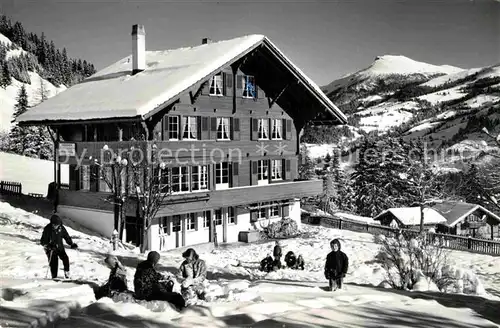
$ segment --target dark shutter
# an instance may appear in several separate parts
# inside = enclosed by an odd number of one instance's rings
[[[243,75],[236,75],[236,84],[235,82],[236,88],[236,97],[242,97],[243,95]]]
[[[201,134],[202,134],[202,130],[201,128],[202,122],[201,122],[202,120],[200,116],[198,116],[197,118],[196,116],[197,128],[197,140],[201,140],[202,139]]]
[[[251,185],[257,185],[258,183],[258,161],[251,161],[251,168],[250,166],[251,174]]]
[[[167,229],[167,235],[170,235],[171,233],[171,224],[172,220],[171,218],[173,217],[167,217],[165,221]]]
[[[163,120],[163,140],[169,140],[169,128],[168,119],[168,115],[164,115]]]
[[[217,139],[217,118],[215,117],[211,117],[211,128],[210,139]]]
[[[78,190],[79,184],[79,170],[77,170],[77,165],[71,164],[69,166],[69,189],[72,190]]]
[[[232,136],[231,140],[239,141],[240,139],[240,119],[238,118],[231,118],[231,122]]]
[[[291,140],[292,138],[292,121],[290,120],[286,120],[286,128],[284,125],[285,133],[285,139],[287,140]]]
[[[282,161],[284,162],[283,168],[284,166],[284,172],[283,179],[286,180],[290,180],[291,178],[291,160],[287,159]]]
[[[258,130],[259,128],[258,119],[254,118],[252,118],[251,121],[251,140],[258,140]]]
[[[251,220],[249,221],[253,222],[256,222],[257,220],[257,212],[258,211],[254,210],[250,212],[251,216]]]
[[[283,217],[288,217],[289,215],[289,206],[291,205],[285,204],[287,205],[283,205],[282,209]]]
[[[216,164],[212,164],[208,165],[208,173],[209,189],[211,190],[215,190],[215,183],[216,177],[215,179],[216,172],[215,168]]]
[[[186,122],[188,118],[189,117],[185,116],[179,115],[181,116],[178,116],[179,127],[178,136],[178,140],[182,140],[183,138],[184,131]]]
[[[233,75],[230,73],[223,73],[224,92],[224,95],[227,96],[232,96],[233,82]]]
[[[209,119],[209,117],[201,117],[201,140],[206,140],[210,139]]]
[[[231,166],[231,187],[238,187],[239,185],[239,163],[237,162],[233,162]]]
[[[99,166],[95,165],[90,165],[90,191],[97,192],[98,190],[99,172]]]

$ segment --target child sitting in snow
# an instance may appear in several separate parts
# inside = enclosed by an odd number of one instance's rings
[[[324,271],[326,280],[329,280],[329,287],[331,291],[333,290],[341,289],[343,280],[348,270],[348,258],[346,254],[340,250],[341,248],[340,241],[337,239],[335,239],[330,242],[330,246],[332,250],[327,256]]]
[[[188,248],[182,255],[185,260],[184,260],[179,269],[178,275],[181,281],[181,293],[186,301],[193,301],[196,297],[200,299],[204,299],[205,292],[205,288],[204,284],[206,277],[207,270],[205,262],[201,259],[194,249]]]
[[[104,261],[109,268],[111,269],[108,281],[95,292],[95,296],[97,300],[103,297],[113,297],[113,294],[127,291],[127,284],[126,271],[125,267],[121,264],[117,257],[113,255],[108,255]]]

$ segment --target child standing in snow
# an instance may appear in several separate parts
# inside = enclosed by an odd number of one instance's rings
[[[40,243],[43,247],[49,262],[52,278],[53,279],[57,278],[58,272],[58,264],[59,258],[63,261],[64,271],[65,278],[70,278],[69,273],[70,267],[68,255],[66,254],[63,242],[63,238],[72,249],[77,249],[77,244],[73,242],[67,231],[63,225],[61,218],[55,214],[51,216],[50,223],[44,227]]]
[[[329,280],[329,287],[331,291],[333,290],[341,289],[343,280],[348,270],[348,266],[349,264],[347,255],[341,251],[341,247],[340,243],[338,239],[335,239],[330,242],[330,246],[332,250],[327,256],[324,271],[326,280]]]

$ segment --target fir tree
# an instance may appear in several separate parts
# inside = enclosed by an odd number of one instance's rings
[[[301,154],[302,162],[299,166],[298,172],[299,174],[299,179],[302,180],[308,180],[313,179],[315,175],[314,170],[314,166],[315,166],[309,155],[309,151],[305,145],[302,145],[300,150]]]
[[[12,81],[11,78],[10,70],[6,61],[5,61],[2,66],[2,69],[0,79],[0,87],[1,85],[4,89],[5,88],[10,85]]]

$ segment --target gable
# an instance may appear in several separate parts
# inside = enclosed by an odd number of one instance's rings
[[[287,77],[286,81],[292,84],[286,97],[280,97],[275,101],[298,115],[301,110],[305,120],[314,119],[322,115],[337,123],[346,123],[346,117],[321,91],[318,87],[284,56],[268,39],[261,35],[252,35],[243,37],[194,47],[163,51],[146,51],[146,70],[131,76],[132,61],[130,56],[126,57],[67,90],[29,110],[16,120],[21,123],[42,123],[105,119],[128,118],[146,119],[179,99],[179,96],[187,91],[198,88],[212,76],[223,68],[236,63],[241,66],[241,70],[248,74],[253,70],[265,79],[271,79],[271,73]],[[274,69],[267,73],[263,72],[264,68],[256,69],[254,57],[262,60],[262,56],[252,56],[265,51],[273,63]],[[277,90],[284,89],[281,84],[269,81],[265,87],[273,97],[286,94]],[[292,94],[299,95],[295,100]],[[259,47],[259,52],[253,51]]]

